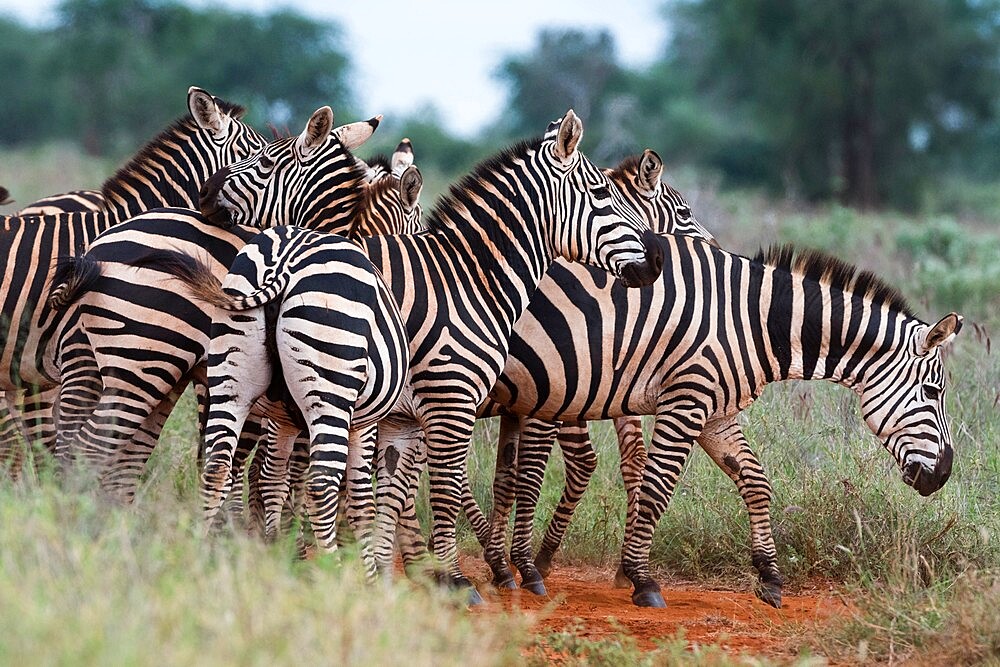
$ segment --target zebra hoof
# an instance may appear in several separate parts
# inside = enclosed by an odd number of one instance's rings
[[[666,604],[664,599],[658,588],[647,588],[649,589],[634,592],[632,596],[633,604],[639,607],[656,608],[666,608]]]
[[[493,584],[497,589],[504,590],[516,590],[517,588],[516,582],[513,573],[508,570],[504,575],[494,575]]]
[[[755,591],[758,598],[767,604],[775,608],[781,609],[782,593],[781,586],[774,583],[762,582]]]
[[[477,607],[485,605],[485,602],[483,598],[475,587],[470,587],[468,590],[468,596],[467,605],[470,607]]]
[[[537,596],[544,597],[542,596],[547,596],[547,590],[542,580],[540,579],[534,581],[522,581],[521,588],[530,592]]]

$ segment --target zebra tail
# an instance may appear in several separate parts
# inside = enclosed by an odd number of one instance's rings
[[[5,187],[0,187],[0,205],[5,205],[9,204],[14,203],[14,200],[9,199],[9,192]]]
[[[47,302],[49,307],[57,311],[64,310],[86,293],[101,276],[101,267],[99,263],[86,255],[68,257],[59,257],[57,267],[52,279]]]
[[[205,263],[185,253],[174,250],[158,250],[149,251],[140,257],[129,261],[128,265],[143,268],[149,268],[167,273],[186,284],[190,290],[193,297],[207,304],[231,311],[242,311],[259,307],[273,300],[284,291],[286,280],[280,275],[254,292],[248,295],[229,294],[223,291],[220,282]]]

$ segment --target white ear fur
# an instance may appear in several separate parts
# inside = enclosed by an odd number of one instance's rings
[[[382,114],[367,120],[346,124],[336,128],[332,131],[334,135],[345,148],[352,151],[366,142],[374,133],[383,118]]]
[[[312,114],[303,131],[296,139],[295,146],[297,154],[303,159],[307,158],[328,141],[330,137],[333,124],[333,112],[329,106],[322,106]]]
[[[556,137],[554,152],[559,159],[566,161],[570,159],[576,151],[578,145],[583,135],[583,124],[581,119],[570,108],[563,118]]]
[[[647,147],[644,151],[640,161],[637,176],[637,185],[640,189],[649,194],[654,196],[659,191],[663,169],[663,162],[659,155]]]
[[[964,318],[956,313],[952,312],[945,316],[934,325],[930,327],[924,333],[922,339],[918,341],[918,348],[921,354],[927,354],[942,345],[951,342],[961,329]]]
[[[391,157],[390,163],[392,174],[400,177],[414,162],[414,156],[411,143],[408,138],[404,138],[398,145]]]
[[[206,91],[192,85],[188,92],[188,105],[189,111],[199,127],[211,133],[215,139],[221,140],[227,137],[232,119],[221,111],[213,96]]]
[[[400,177],[400,193],[404,208],[408,211],[412,211],[417,206],[423,185],[423,180],[422,175],[416,166],[411,165],[405,169]]]

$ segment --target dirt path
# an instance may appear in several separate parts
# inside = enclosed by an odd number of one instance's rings
[[[662,587],[667,609],[643,609],[633,606],[629,590],[615,589],[611,584],[613,572],[608,570],[559,565],[545,582],[550,596],[544,599],[523,591],[495,591],[482,582],[488,581],[488,569],[469,560],[464,566],[466,572],[475,578],[480,591],[485,593],[488,601],[487,609],[522,610],[540,614],[539,629],[560,631],[580,619],[583,636],[591,638],[614,635],[622,631],[636,638],[641,649],[652,649],[656,638],[673,636],[681,628],[685,629],[687,641],[695,643],[717,643],[731,653],[747,652],[772,654],[780,650],[788,635],[784,626],[822,621],[848,613],[848,607],[829,587],[785,592],[782,609],[774,609],[758,600],[752,593],[713,589],[695,584],[676,584]]]

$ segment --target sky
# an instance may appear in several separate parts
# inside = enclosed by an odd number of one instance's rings
[[[193,6],[221,6],[257,12],[269,12],[281,7],[291,7],[309,16],[338,22],[345,31],[354,66],[354,87],[364,115],[410,113],[432,102],[441,112],[442,120],[457,134],[471,136],[502,113],[505,86],[493,76],[505,55],[531,51],[538,30],[547,27],[607,28],[614,36],[620,60],[631,67],[650,63],[662,51],[667,29],[658,12],[663,0],[504,0],[500,3],[451,0],[419,1],[301,0],[280,3],[263,0],[185,0]],[[57,0],[0,0],[0,12],[39,26],[52,19]]]

